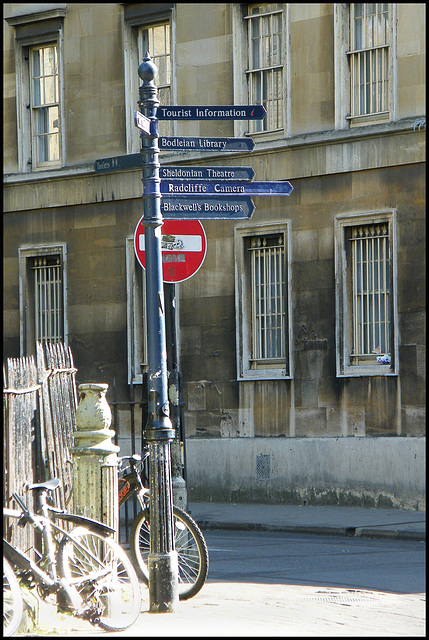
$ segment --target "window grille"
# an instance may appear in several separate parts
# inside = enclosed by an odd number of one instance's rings
[[[37,166],[60,161],[59,111],[58,51],[56,43],[30,49],[30,59],[31,89],[30,89],[32,117],[33,145],[33,158]]]
[[[32,269],[34,273],[34,307],[35,329],[35,340],[42,342],[56,342],[63,341],[63,294],[62,269],[60,256],[39,256],[32,259]]]
[[[358,226],[350,229],[350,237],[352,261],[352,299],[353,321],[353,350],[351,355],[352,363],[368,360],[376,361],[376,355],[389,354],[391,349],[390,340],[390,254],[388,228],[388,223]]]
[[[357,118],[370,115],[380,117],[389,115],[388,95],[389,85],[389,15],[387,3],[350,3],[350,31],[351,49],[348,53],[350,62],[351,82],[351,111],[350,118]]]
[[[260,480],[267,479],[271,478],[271,455],[260,454],[256,456],[256,479]]]
[[[283,37],[282,33],[283,11],[280,4],[276,3],[250,6],[248,14],[245,18],[248,22],[248,70],[249,104],[261,104],[267,109],[267,114],[264,119],[250,122],[252,132],[277,130],[283,128]]]
[[[271,236],[255,236],[250,238],[249,247],[251,274],[251,299],[252,349],[251,360],[255,363],[263,361],[285,360],[286,287],[285,278],[285,259],[284,238],[283,234]]]

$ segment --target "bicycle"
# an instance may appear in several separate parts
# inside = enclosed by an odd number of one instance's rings
[[[59,479],[55,478],[42,483],[29,485],[27,489],[36,493],[40,507],[37,513],[32,513],[16,493],[11,494],[20,510],[4,508],[4,515],[17,521],[18,526],[32,525],[42,536],[42,552],[35,551],[35,561],[24,551],[15,547],[4,539],[4,555],[13,568],[20,583],[31,588],[36,588],[40,597],[48,602],[55,598],[59,610],[68,612],[108,631],[117,631],[127,629],[135,622],[140,612],[141,600],[139,580],[131,562],[126,553],[110,536],[115,532],[111,527],[86,517],[72,514],[48,504],[48,492],[52,493],[60,484]],[[68,532],[53,521],[60,519],[78,526]],[[18,618],[19,600],[10,599],[13,611],[9,613],[12,619]],[[15,596],[16,588],[8,570],[10,591]]]
[[[142,479],[143,465],[150,453],[147,446],[141,456],[136,454],[119,458],[120,464],[125,460],[129,460],[129,469],[124,470],[123,475],[119,480],[119,507],[123,505],[132,495],[136,494],[142,511],[137,515],[132,523],[130,537],[130,554],[138,576],[147,586],[149,581],[148,560],[150,549],[150,504],[149,489],[144,486]],[[174,505],[173,512],[175,547],[178,557],[178,582],[179,600],[186,600],[196,595],[201,589],[205,582],[208,573],[209,559],[207,547],[203,536],[197,524],[185,511]]]

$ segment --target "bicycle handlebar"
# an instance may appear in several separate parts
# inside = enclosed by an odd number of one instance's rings
[[[130,465],[133,466],[140,462],[143,463],[149,456],[149,451],[145,451],[142,455],[137,454],[133,454],[129,456],[126,456],[118,457],[119,462],[121,462],[124,460],[128,460],[130,461]]]

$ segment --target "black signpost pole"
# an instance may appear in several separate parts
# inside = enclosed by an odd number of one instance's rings
[[[250,196],[289,196],[294,187],[287,181],[252,182],[255,173],[252,167],[168,166],[160,168],[158,160],[160,148],[172,151],[198,151],[238,153],[251,152],[255,142],[250,138],[178,137],[158,137],[157,120],[264,119],[266,111],[262,105],[214,106],[159,106],[157,89],[153,82],[157,70],[148,53],[137,70],[143,82],[139,89],[139,111],[134,112],[135,125],[141,130],[141,153],[96,160],[94,168],[97,173],[102,173],[142,166],[143,198],[143,216],[137,225],[135,237],[135,252],[142,266],[139,226],[144,225],[144,246],[146,277],[148,364],[148,416],[144,435],[150,449],[150,552],[148,560],[150,612],[174,611],[178,602],[178,563],[173,530],[173,496],[171,470],[171,447],[176,431],[170,417],[167,364],[165,308],[163,281],[161,227],[165,221],[196,220],[239,220],[251,218],[255,207]],[[177,377],[177,347],[174,342],[170,355],[172,367],[173,409],[175,418],[180,415],[180,381]],[[194,253],[193,264],[205,256],[193,246],[180,253]],[[173,290],[168,301],[174,314]],[[175,470],[180,466],[176,457]]]
[[[150,551],[148,560],[149,576],[149,611],[154,612],[174,612],[178,604],[178,566],[177,555],[174,546],[173,511],[171,467],[171,443],[176,435],[170,419],[165,328],[165,310],[162,268],[161,229],[163,222],[160,205],[159,153],[156,109],[159,104],[156,87],[153,82],[157,70],[147,53],[137,72],[143,82],[139,90],[139,105],[141,110],[150,121],[150,134],[141,134],[143,161],[143,203],[145,234],[146,266],[147,337],[148,349],[148,417],[145,434],[150,450]]]

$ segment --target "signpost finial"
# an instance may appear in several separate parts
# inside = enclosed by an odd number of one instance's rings
[[[156,66],[152,61],[150,57],[149,52],[146,52],[146,54],[138,68],[138,74],[141,79],[145,82],[150,82],[154,79],[157,74],[158,70]]]

